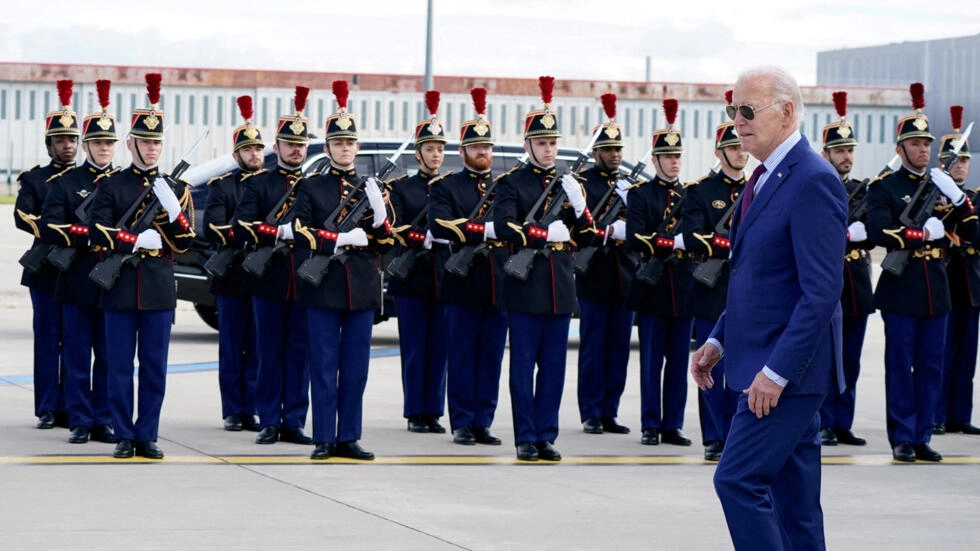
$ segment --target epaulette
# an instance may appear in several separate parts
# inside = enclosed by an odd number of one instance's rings
[[[686,189],[693,186],[697,185],[700,181],[701,180],[697,180],[695,181],[687,182],[681,186],[682,189]]]
[[[889,173],[887,174],[882,176],[878,176],[870,180],[870,181],[865,185],[870,186],[877,182],[882,180],[888,176],[889,176],[893,173]]]
[[[20,181],[22,177],[26,174],[34,171],[40,168],[40,165],[36,165],[28,170],[24,170],[19,173],[16,179],[18,181]]]
[[[625,188],[623,188],[627,191],[632,189],[637,188],[649,182],[651,180],[642,179],[637,182]]]
[[[302,179],[310,179],[318,177],[322,175],[323,174],[319,171],[314,171],[312,172],[304,175]]]
[[[390,179],[384,182],[385,185],[389,187],[396,182],[402,180],[409,178],[408,174],[403,174],[395,178]]]
[[[254,176],[262,174],[268,172],[268,169],[264,168],[262,168],[258,170],[247,174],[242,177],[242,181],[243,181]]]
[[[515,172],[520,168],[516,166],[503,173],[494,178],[494,182],[495,182],[506,176],[507,176]]]
[[[438,175],[429,180],[428,186],[430,187],[436,183],[436,182],[440,181],[453,174],[453,172],[451,171],[447,171],[446,173]]]
[[[210,185],[230,176],[234,172],[230,171],[221,175],[213,177],[214,178],[209,179],[206,185],[210,186]]]
[[[709,173],[699,178],[699,179],[691,183],[700,183],[706,180],[714,175],[714,173]]]
[[[45,181],[46,183],[50,182],[67,173],[75,169],[77,165],[69,164],[66,168],[59,172],[52,175]]]
[[[121,167],[116,167],[108,172],[101,173],[97,175],[94,181],[96,183],[102,179],[108,177],[117,173],[121,171]]]

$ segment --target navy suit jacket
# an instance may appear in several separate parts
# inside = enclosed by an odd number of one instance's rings
[[[809,394],[830,392],[836,374],[842,383],[841,335],[842,321],[840,298],[846,238],[846,194],[838,176],[829,164],[813,151],[804,136],[772,171],[742,220],[737,214],[730,233],[732,241],[731,270],[726,307],[711,335],[724,345],[727,385],[738,392],[748,388],[756,374],[765,366],[789,380],[783,394]]]

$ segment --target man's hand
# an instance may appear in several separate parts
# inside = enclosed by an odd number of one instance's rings
[[[378,228],[385,222],[387,215],[384,199],[378,183],[374,178],[368,178],[365,184],[364,190],[370,205],[373,212],[373,227]]]
[[[772,409],[776,407],[783,388],[769,378],[760,370],[756,375],[750,387],[742,392],[748,395],[748,407],[759,419],[768,415]]]
[[[586,207],[586,201],[583,194],[581,185],[575,177],[569,174],[565,174],[561,180],[561,185],[577,217],[581,216]]]
[[[161,204],[167,212],[169,221],[172,222],[177,219],[181,212],[179,201],[172,189],[162,177],[159,177],[154,180],[153,187],[153,192],[156,196]]]
[[[933,182],[940,191],[944,195],[955,205],[959,205],[963,201],[964,193],[950,176],[938,168],[935,167],[930,170],[929,174]]]
[[[714,383],[711,373],[712,368],[721,360],[721,354],[717,347],[710,343],[704,343],[693,355],[691,359],[691,373],[695,382],[701,390],[706,390],[713,387]]]

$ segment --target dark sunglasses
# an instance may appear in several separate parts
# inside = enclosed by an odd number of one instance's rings
[[[752,120],[755,118],[755,114],[775,105],[783,102],[783,100],[778,100],[758,109],[748,105],[726,105],[726,114],[731,120],[735,119],[737,113],[740,113],[747,120]]]

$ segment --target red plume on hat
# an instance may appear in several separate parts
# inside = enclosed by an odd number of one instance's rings
[[[300,86],[295,86],[294,105],[297,115],[297,116],[301,116],[307,102],[307,98],[310,91],[310,87]]]
[[[552,100],[554,84],[555,79],[551,76],[539,76],[539,86],[541,93],[541,97],[543,101],[545,109],[548,109]]]
[[[242,116],[246,123],[250,123],[253,116],[253,101],[251,96],[245,95],[237,97],[237,105]]]
[[[607,93],[600,96],[604,111],[606,115],[611,122],[615,117],[616,113],[616,102],[617,96],[612,93]]]
[[[435,90],[430,90],[425,92],[424,96],[426,107],[428,111],[433,118],[435,117],[438,110],[440,99],[440,92]]]
[[[98,99],[100,105],[104,114],[106,112],[110,102],[110,93],[111,81],[107,80],[97,80],[96,84]]]
[[[58,80],[56,84],[57,84],[59,99],[64,110],[66,111],[70,110],[70,107],[72,98],[73,80]]]
[[[725,100],[728,105],[731,105],[733,96],[733,91],[734,90],[730,89],[726,91],[725,90],[724,96]]]
[[[676,117],[678,109],[678,101],[673,98],[668,98],[663,100],[663,106],[665,117],[669,127],[673,127]]]
[[[155,108],[160,103],[160,91],[162,79],[162,75],[159,73],[146,73],[145,78],[147,89],[147,95],[150,105]]]
[[[922,83],[916,82],[910,85],[910,93],[911,95],[913,108],[918,111],[925,107],[924,91],[924,87]]]
[[[486,107],[486,103],[487,89],[480,87],[471,89],[470,91],[476,113],[479,118],[485,117]]]
[[[342,112],[346,111],[348,102],[349,90],[348,82],[345,80],[336,80],[332,82],[332,91],[337,101],[339,110]]]
[[[836,111],[842,122],[846,116],[847,106],[847,93],[844,91],[837,91],[832,94],[833,102]]]
[[[959,105],[954,105],[950,107],[950,113],[953,131],[959,133],[962,126],[963,106]]]

